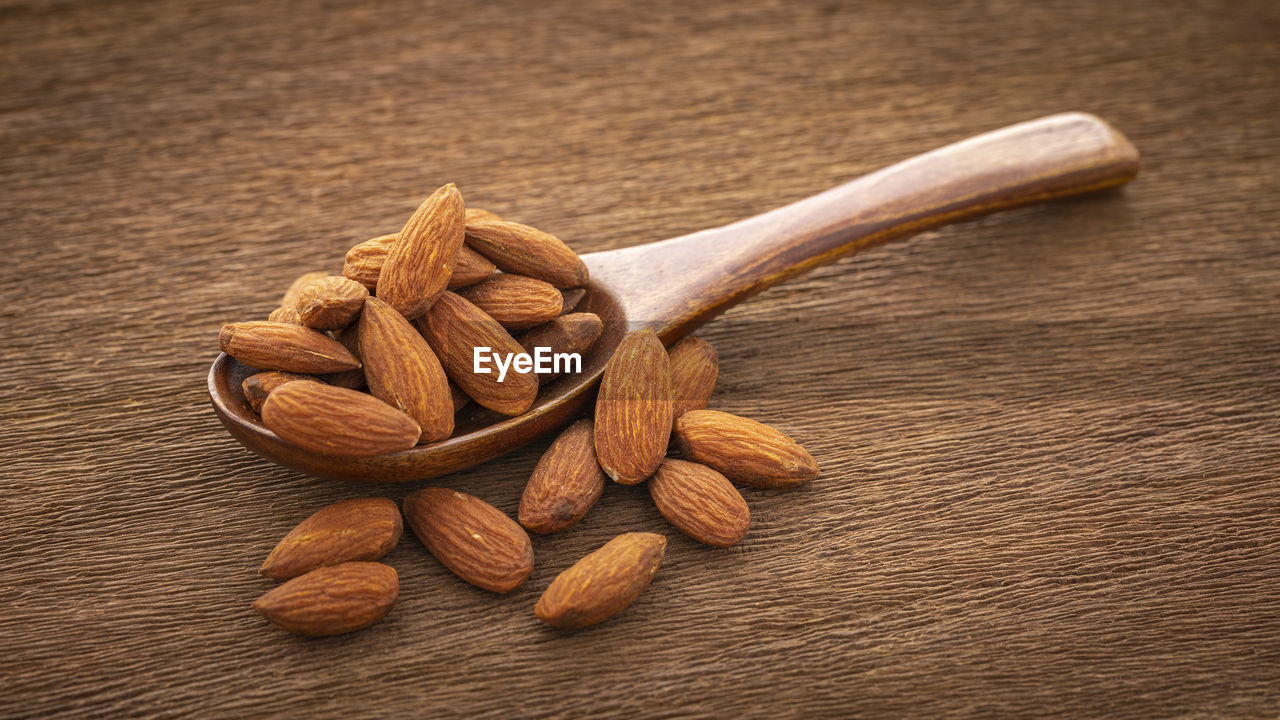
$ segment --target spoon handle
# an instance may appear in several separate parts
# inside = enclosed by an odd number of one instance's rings
[[[1009,126],[914,157],[803,200],[742,221],[666,241],[590,256],[593,275],[618,293],[633,324],[654,327],[668,342],[689,332],[736,303],[768,287],[840,257],[889,240],[1000,210],[1120,185],[1137,176],[1139,153],[1124,136],[1096,116],[1069,112]]]

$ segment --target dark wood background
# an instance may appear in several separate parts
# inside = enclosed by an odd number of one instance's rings
[[[1280,6],[1273,2],[1051,2],[689,3],[0,2],[0,343],[0,715],[127,716],[1120,717],[1276,717],[1280,710],[1280,146]],[[553,231],[583,252],[657,240],[764,210],[973,133],[1063,110],[1095,111],[1126,132],[1144,153],[1143,175],[1123,191],[1006,214],[869,251],[777,288],[732,311],[702,331],[723,357],[715,406],[780,426],[812,450],[824,473],[799,492],[747,491],[754,527],[739,547],[714,551],[681,537],[654,511],[643,488],[609,487],[599,507],[568,534],[534,540],[538,565],[527,585],[505,597],[457,581],[409,535],[388,558],[401,574],[403,597],[385,622],[350,637],[305,641],[270,628],[248,605],[271,585],[254,571],[282,534],[324,503],[372,493],[400,499],[411,486],[362,486],[308,478],[253,457],[223,432],[206,400],[205,376],[222,322],[263,317],[295,274],[336,267],[348,245],[397,228],[425,193],[450,180],[476,205]],[[546,629],[531,614],[537,596],[561,569],[621,530],[667,532],[671,549],[651,589],[625,616],[569,636]],[[542,444],[439,482],[475,493],[511,513]]]

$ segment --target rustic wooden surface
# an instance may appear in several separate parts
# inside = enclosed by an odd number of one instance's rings
[[[491,3],[0,3],[0,220],[3,372],[0,376],[0,716],[234,716],[1073,717],[1276,717],[1280,710],[1280,240],[1275,153],[1280,144],[1280,7],[1273,2],[1085,3]],[[623,247],[737,219],[976,132],[1062,110],[1094,111],[1125,131],[1144,153],[1143,175],[1124,190],[948,228],[847,259],[767,292],[704,329],[723,359],[714,406],[773,423],[810,447],[825,471],[800,492],[747,491],[754,527],[740,547],[713,551],[677,535],[653,509],[643,488],[609,487],[600,506],[568,534],[534,540],[538,564],[527,586],[502,598],[462,584],[407,536],[388,559],[401,574],[402,599],[385,622],[350,637],[303,641],[268,627],[248,605],[273,584],[254,574],[265,553],[298,521],[327,502],[376,492],[400,499],[412,486],[355,486],[305,477],[258,460],[229,438],[208,408],[204,380],[221,322],[265,316],[294,274],[331,267],[352,243],[396,229],[426,191],[455,180],[470,202],[553,231],[582,251]],[[566,636],[539,625],[531,606],[558,571],[623,529],[667,532],[672,544],[653,586],[627,614],[595,629]],[[512,511],[541,444],[443,481]]]

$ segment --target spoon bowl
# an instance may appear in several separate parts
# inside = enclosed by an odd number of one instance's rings
[[[508,417],[471,405],[459,412],[453,437],[398,453],[366,458],[333,457],[307,451],[285,442],[265,427],[243,396],[241,382],[256,371],[221,353],[210,368],[207,384],[214,409],[227,430],[245,446],[273,462],[311,474],[354,481],[399,482],[425,479],[468,468],[506,453],[567,425],[588,409],[609,357],[628,330],[650,327],[668,346],[736,303],[779,282],[858,250],[945,224],[971,219],[996,211],[1117,186],[1137,176],[1139,155],[1127,139],[1096,116],[1069,112],[1006,127],[907,160],[806,199],[733,224],[659,242],[582,256],[591,274],[586,294],[576,310],[598,314],[603,322],[602,334],[583,360],[582,373],[564,376],[542,387],[533,408],[518,417]]]

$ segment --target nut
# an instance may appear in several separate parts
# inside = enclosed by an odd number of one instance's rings
[[[337,502],[318,510],[288,533],[271,552],[258,573],[277,580],[290,579],[319,568],[354,561],[373,561],[381,559],[395,547],[402,533],[403,525],[399,509],[394,502],[386,498],[362,498]]]
[[[253,603],[253,608],[274,624],[292,633],[313,636],[337,635],[365,628],[382,619],[396,602],[399,592],[398,575],[394,569],[384,564],[372,562],[350,562],[339,565],[320,568],[295,578],[263,595]]]
[[[242,383],[242,390],[246,399],[255,412],[260,413],[263,405],[270,393],[285,383],[300,380],[318,380],[314,376],[278,371],[266,371],[249,376]]]
[[[439,189],[425,200],[399,233],[397,241],[392,244],[380,272],[376,288],[376,295],[410,320],[421,317],[446,287],[452,272],[452,264],[462,244],[464,235],[464,209],[462,197],[455,185],[449,184]]]
[[[278,370],[308,374],[324,374],[359,368],[361,363],[338,342],[315,330],[297,325],[265,321],[225,324],[220,331],[219,343],[222,350],[244,364],[263,370]]]
[[[262,419],[266,427],[284,440],[307,450],[328,455],[348,457],[367,457],[407,450],[417,444],[421,429],[411,417],[372,396],[357,391],[311,382],[292,382],[279,387],[269,395],[262,411]]]
[[[483,221],[468,224],[466,228],[467,243],[505,272],[541,279],[559,288],[569,288],[584,285],[588,279],[588,269],[579,257],[560,240],[552,235],[528,226],[506,221]]]
[[[626,533],[613,539],[560,574],[541,596],[535,607],[536,617],[554,627],[564,629],[576,629],[602,622],[625,610],[648,587],[662,560],[666,545],[665,536],[651,533]]]
[[[499,274],[489,279],[458,291],[458,295],[468,300],[509,330],[524,330],[549,321],[561,314],[563,298],[559,290],[544,281],[519,275]]]
[[[420,442],[432,442],[445,439],[454,431],[454,411],[447,378],[439,360],[420,334],[403,316],[381,300],[371,297],[365,301],[359,324],[360,354],[371,394],[391,406],[403,411],[415,420],[421,428]]]
[[[520,524],[530,531],[542,534],[562,531],[578,522],[599,499],[603,491],[606,478],[597,461],[594,446],[593,420],[583,419],[570,426],[552,443],[536,465],[521,497],[518,514]]]
[[[550,348],[550,353],[576,353],[584,357],[597,340],[603,328],[603,324],[597,315],[590,313],[572,313],[560,317],[531,329],[519,338],[519,342],[526,352],[532,354],[537,347]],[[536,373],[540,384],[545,384],[559,377],[561,373]]]
[[[692,410],[685,413],[676,421],[674,435],[677,446],[686,459],[706,465],[718,471],[734,482],[754,487],[771,488],[786,488],[800,485],[816,476],[820,470],[812,456],[790,438],[776,429],[750,419],[719,411],[705,410]]]
[[[661,342],[651,329],[631,331],[624,337],[607,364],[599,389],[595,411],[595,445],[600,464],[611,479],[621,484],[637,484],[653,474],[664,457],[671,432],[671,380],[668,356]]]
[[[302,325],[320,330],[336,330],[347,326],[357,317],[369,292],[362,284],[342,276],[327,276],[314,280],[299,291],[295,306],[301,320]]]
[[[714,388],[718,373],[718,356],[713,346],[706,341],[695,337],[686,337],[668,351],[672,375],[673,419],[678,419],[685,411],[705,408]]]
[[[747,532],[750,521],[749,509],[741,494],[723,475],[704,465],[676,459],[665,459],[647,484],[652,498],[661,514],[688,536],[700,542],[717,547],[726,547],[738,543]]]
[[[404,514],[415,534],[435,557],[451,571],[466,581],[485,589],[500,593],[506,593],[520,586],[532,572],[533,554],[530,539],[523,529],[498,509],[474,496],[444,488],[434,487],[415,491],[404,499]]]

